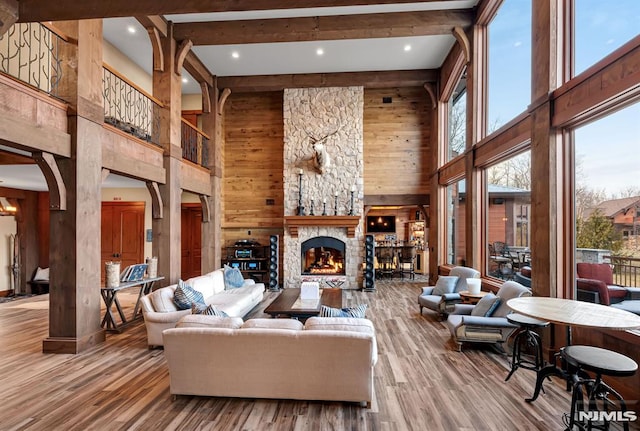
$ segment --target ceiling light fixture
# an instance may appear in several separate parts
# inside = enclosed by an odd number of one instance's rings
[[[404,46],[404,51],[406,52],[411,51],[412,48],[411,45],[408,44]]]
[[[324,52],[323,48],[318,48],[316,51],[316,53],[318,56],[322,56],[324,53]]]
[[[182,78],[182,83],[186,84],[187,83],[189,82],[187,78],[185,77]]]
[[[231,54],[231,55],[234,59],[238,59],[240,55],[239,54],[237,51],[233,51]]]
[[[127,28],[128,32],[132,34],[136,33],[136,28],[133,26],[128,26]]]

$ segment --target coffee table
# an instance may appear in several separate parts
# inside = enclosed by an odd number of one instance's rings
[[[263,312],[274,317],[283,317],[303,319],[313,316],[318,316],[322,304],[334,308],[342,308],[342,289],[338,288],[323,288],[320,300],[316,308],[291,308],[298,299],[300,295],[300,288],[285,288],[279,295]]]

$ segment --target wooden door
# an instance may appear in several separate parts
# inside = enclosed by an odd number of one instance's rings
[[[104,281],[104,262],[109,261],[121,262],[121,271],[129,265],[144,263],[144,222],[145,202],[102,202],[101,251],[102,260],[101,271],[101,280]]]
[[[182,204],[181,219],[181,278],[184,280],[201,275],[201,246],[202,248],[201,235],[202,211],[200,204]]]

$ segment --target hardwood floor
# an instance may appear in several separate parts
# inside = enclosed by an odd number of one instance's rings
[[[384,281],[377,282],[377,292],[345,291],[345,304],[367,303],[367,315],[376,325],[379,357],[375,372],[375,398],[370,410],[355,404],[338,402],[236,399],[182,396],[174,401],[169,392],[168,371],[162,350],[147,350],[145,327],[140,321],[121,334],[108,334],[106,343],[90,351],[75,355],[42,354],[42,341],[48,334],[48,295],[0,304],[0,386],[1,430],[322,430],[562,430],[562,415],[569,410],[570,398],[558,381],[545,384],[546,392],[535,402],[528,405],[523,399],[532,394],[535,374],[528,370],[519,370],[505,383],[509,358],[486,347],[466,346],[462,353],[455,351],[444,324],[427,311],[421,316],[418,311],[417,296],[424,282]],[[261,307],[252,313],[252,317],[267,317],[262,311],[277,294],[267,292]],[[130,305],[135,298],[133,294],[120,296],[122,302]]]

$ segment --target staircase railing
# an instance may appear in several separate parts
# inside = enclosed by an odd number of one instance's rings
[[[160,108],[164,105],[158,100],[105,64],[103,68],[103,85],[105,122],[138,138],[159,146],[160,118]]]
[[[187,160],[204,167],[207,167],[208,163],[208,149],[209,137],[202,131],[184,119],[182,119],[182,139],[182,157]]]
[[[16,23],[4,34],[0,38],[0,71],[49,94],[54,97],[58,97],[58,86],[62,77],[61,60],[59,56],[62,45],[68,43],[65,37],[57,34],[43,24],[37,23]]]

